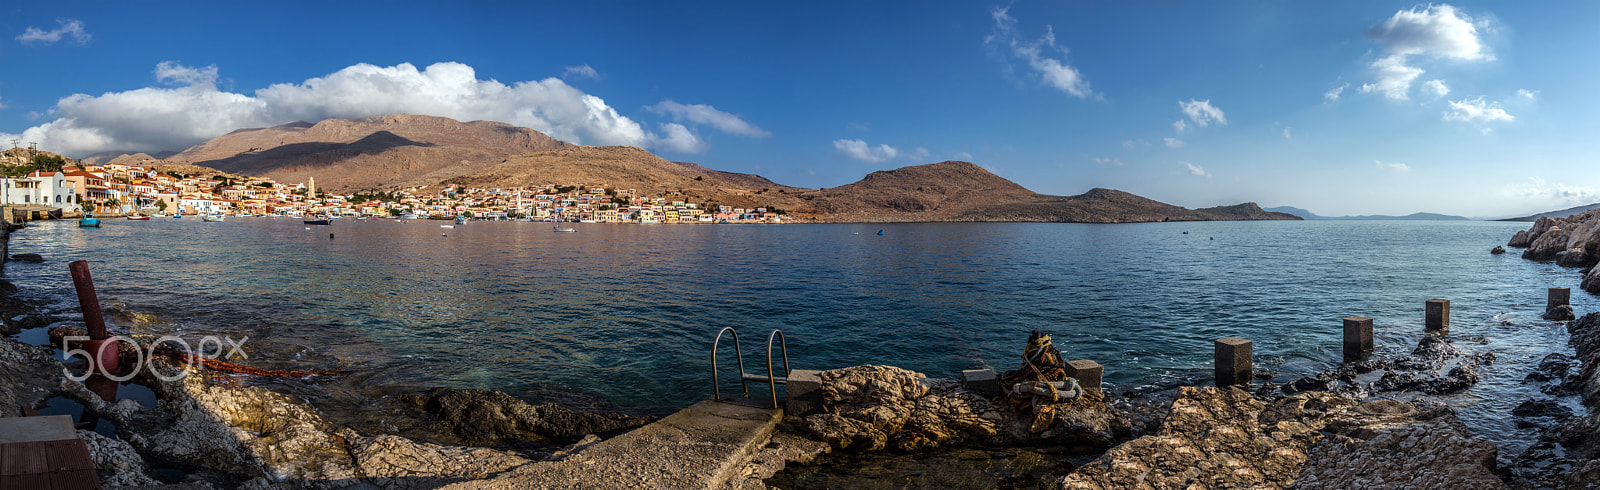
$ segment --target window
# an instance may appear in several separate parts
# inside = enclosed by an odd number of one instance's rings
[[[57,203],[61,203],[62,201],[62,196],[58,195],[54,197]]]
[[[29,195],[24,195],[24,202],[26,203],[30,202],[31,196]]]

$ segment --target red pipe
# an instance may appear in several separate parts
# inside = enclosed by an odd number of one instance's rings
[[[85,326],[92,340],[102,340],[110,337],[106,329],[102,312],[89,271],[87,262],[82,260],[69,263],[69,267],[76,290],[84,320]]]

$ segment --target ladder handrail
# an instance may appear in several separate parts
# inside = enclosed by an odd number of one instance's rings
[[[745,397],[749,396],[747,383],[744,379],[745,372],[741,350],[737,332],[731,327],[725,327],[719,331],[713,342],[712,355],[712,359],[714,394],[716,400],[721,401],[717,358],[718,344],[723,334],[728,333],[732,334],[739,366],[741,387],[743,388]],[[769,365],[770,363],[770,351],[769,353]],[[786,361],[785,359],[787,369],[787,358]]]
[[[767,346],[767,375],[774,409],[779,407],[776,394],[776,378],[774,375],[772,367],[772,347],[774,338],[779,340],[784,362],[784,377],[787,378],[791,372],[788,359],[786,345],[786,339],[780,330],[774,329],[769,335]]]

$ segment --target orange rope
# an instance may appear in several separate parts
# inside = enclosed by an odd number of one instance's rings
[[[156,353],[177,362],[190,365],[199,365],[214,371],[262,376],[277,377],[289,376],[300,377],[316,375],[327,375],[343,373],[343,370],[282,370],[266,369],[245,365],[226,362],[218,359],[207,358],[197,355],[178,351],[163,344],[156,349]]]

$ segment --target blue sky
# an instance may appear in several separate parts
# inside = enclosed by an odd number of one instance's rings
[[[1471,216],[1503,216],[1599,202],[1595,81],[1600,79],[1600,2],[1418,4],[1395,2],[747,2],[743,3],[589,2],[575,4],[371,2],[23,2],[0,5],[0,138],[40,142],[42,148],[75,156],[109,150],[176,150],[235,129],[304,120],[404,112],[514,122],[581,144],[632,144],[675,159],[812,188],[847,184],[872,171],[951,159],[970,160],[1040,193],[1067,195],[1107,186],[1190,208],[1242,202],[1303,207],[1324,215],[1438,212]]]

